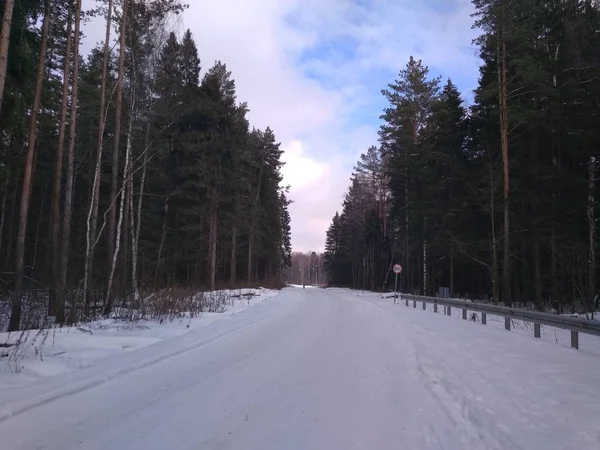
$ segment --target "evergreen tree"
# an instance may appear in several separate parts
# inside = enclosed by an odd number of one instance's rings
[[[115,21],[122,46],[115,52],[105,44],[78,58],[75,28],[75,2],[68,0],[53,2],[48,21],[44,23],[44,2],[18,1],[13,14],[5,90],[0,117],[0,269],[4,286],[12,285],[24,170],[23,146],[31,145],[30,208],[21,228],[23,264],[23,291],[47,285],[51,294],[50,314],[60,323],[109,312],[115,301],[142,301],[141,291],[175,287],[214,288],[247,279],[254,283],[273,281],[291,262],[291,227],[286,190],[281,187],[281,150],[271,129],[250,131],[247,103],[238,101],[233,76],[223,63],[218,62],[201,77],[199,54],[189,29],[180,39],[168,29],[169,18],[185,9],[177,0],[105,2],[97,12],[106,17],[109,42]],[[15,307],[11,329],[28,326],[32,317],[20,317]],[[43,30],[47,29],[46,56],[40,59]],[[34,100],[41,62],[47,68]],[[37,125],[35,142],[27,137],[31,123]],[[29,116],[33,110],[38,111],[38,120]],[[10,292],[6,298],[23,298]],[[68,233],[54,232],[67,226]],[[57,150],[64,147],[66,156]]]
[[[483,32],[477,41],[482,61],[474,104],[466,109],[455,86],[450,81],[439,91],[438,79],[430,79],[425,66],[412,58],[395,83],[383,92],[390,103],[383,114],[380,138],[384,176],[389,202],[388,209],[379,207],[378,197],[364,196],[375,184],[376,150],[370,149],[359,161],[341,212],[330,229],[326,256],[329,278],[348,286],[372,288],[372,278],[381,277],[376,263],[369,267],[370,249],[379,248],[376,217],[383,218],[383,248],[391,254],[389,261],[404,263],[403,291],[433,293],[440,286],[449,286],[453,294],[508,303],[534,303],[540,308],[592,310],[597,302],[598,267],[596,257],[598,116],[596,112],[598,88],[598,63],[600,11],[594,2],[525,2],[517,0],[475,0],[475,25]],[[335,260],[340,254],[348,259],[352,276],[338,281]],[[341,229],[339,243],[334,245],[333,235],[336,228]]]

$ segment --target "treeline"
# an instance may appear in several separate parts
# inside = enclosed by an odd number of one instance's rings
[[[248,106],[237,99],[234,80],[224,63],[217,62],[201,74],[201,63],[192,34],[188,31],[179,39],[171,26],[187,7],[178,0],[101,0],[94,10],[82,11],[82,0],[4,0],[0,47],[0,275],[3,302],[10,300],[10,330],[32,326],[20,312],[34,292],[42,292],[48,301],[48,313],[59,323],[110,311],[116,298],[140,300],[140,292],[174,287],[209,288],[277,280],[280,270],[291,263],[289,202],[281,185],[281,148],[272,130],[251,129],[247,118]],[[105,40],[88,55],[80,54],[81,38],[89,20],[105,20]]]
[[[290,265],[283,273],[283,278],[288,284],[303,285],[301,284],[319,286],[325,284],[325,271],[323,258],[323,254],[312,251],[313,252],[293,252]]]
[[[483,32],[477,41],[482,62],[473,105],[465,105],[455,85],[430,76],[427,66],[412,57],[397,79],[382,91],[389,103],[382,115],[379,146],[369,148],[357,165],[340,214],[336,214],[326,237],[326,268],[332,284],[379,290],[393,285],[392,263],[404,265],[400,281],[402,291],[434,295],[440,287],[449,287],[452,295],[512,303],[535,303],[539,308],[566,306],[588,310],[598,307],[598,275],[596,231],[600,137],[600,13],[597,2],[586,0],[533,2],[522,0],[474,0],[476,26]]]

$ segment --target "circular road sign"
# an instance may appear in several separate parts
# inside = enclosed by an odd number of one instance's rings
[[[393,268],[394,273],[396,274],[400,274],[402,271],[402,266],[399,264],[395,264]]]

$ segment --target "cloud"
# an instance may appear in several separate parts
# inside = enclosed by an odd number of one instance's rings
[[[291,184],[292,243],[295,250],[323,250],[325,232],[335,211],[340,209],[353,167],[360,153],[377,142],[378,118],[384,105],[380,90],[393,80],[411,55],[421,59],[432,69],[432,74],[450,76],[464,90],[474,87],[477,74],[477,59],[471,41],[476,34],[471,29],[471,0],[317,0],[220,0],[216,2],[188,0],[190,7],[183,16],[181,29],[190,28],[196,41],[205,71],[217,60],[223,61],[234,74],[239,99],[249,103],[251,124],[260,128],[272,127],[285,152],[284,184]],[[102,40],[102,26],[92,23],[85,29],[89,37],[87,44]]]

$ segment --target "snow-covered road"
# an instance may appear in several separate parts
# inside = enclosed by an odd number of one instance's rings
[[[390,299],[347,291],[291,288],[251,309],[175,339],[140,349],[91,370],[75,373],[64,379],[43,380],[28,392],[5,396],[0,419],[0,447],[4,450],[67,449],[139,449],[340,450],[353,449],[552,450],[600,448],[600,357],[517,334],[394,304]],[[68,396],[63,384],[81,388]]]

